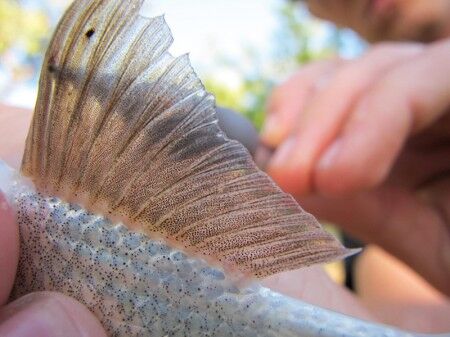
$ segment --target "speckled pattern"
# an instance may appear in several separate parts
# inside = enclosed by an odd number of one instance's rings
[[[178,250],[172,248],[160,241],[153,240],[142,234],[134,233],[121,224],[114,224],[102,217],[91,214],[76,206],[65,203],[56,198],[46,197],[20,185],[8,196],[16,204],[21,236],[21,254],[18,273],[13,298],[38,290],[56,290],[72,296],[88,306],[102,322],[111,336],[337,336],[413,336],[392,329],[356,320],[282,296],[256,284],[243,289],[238,288],[221,270],[209,267],[205,261],[188,257]]]
[[[47,51],[41,72],[37,102],[27,138],[21,169],[21,173],[31,179],[40,191],[80,205],[99,214],[110,215],[141,232],[162,237],[190,251],[229,266],[243,274],[261,277],[284,271],[343,258],[355,252],[347,249],[334,237],[325,231],[311,214],[304,211],[292,197],[284,193],[265,173],[258,170],[247,150],[239,142],[230,140],[218,127],[213,96],[206,91],[191,65],[187,55],[172,56],[169,51],[172,40],[170,30],[163,17],[145,18],[138,14],[143,0],[76,0],[68,9],[58,25]]]

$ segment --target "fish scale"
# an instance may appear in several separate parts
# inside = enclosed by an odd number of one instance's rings
[[[381,337],[413,337],[418,335],[348,317],[281,295],[255,283],[241,287],[220,268],[212,267],[203,259],[191,257],[159,240],[155,240],[145,234],[129,231],[122,223],[113,223],[104,217],[90,213],[76,205],[64,202],[58,198],[45,196],[35,191],[32,186],[0,161],[0,186],[16,210],[20,233],[21,251],[19,265],[11,301],[32,291],[50,290],[62,292],[71,296],[87,306],[101,321],[111,336],[265,336],[338,337],[342,336]]]

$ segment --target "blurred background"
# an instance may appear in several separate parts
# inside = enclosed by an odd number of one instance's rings
[[[172,30],[175,41],[171,51],[176,55],[189,52],[194,67],[208,90],[216,96],[217,104],[237,111],[248,117],[259,129],[264,121],[266,100],[273,86],[280,82],[307,62],[336,55],[347,58],[354,57],[363,52],[365,45],[353,32],[341,29],[312,17],[301,2],[295,3],[285,0],[147,0],[142,14],[149,16],[164,14]],[[0,102],[32,109],[36,100],[38,78],[44,53],[52,32],[65,8],[70,4],[70,0],[0,0]],[[339,282],[343,282],[344,274],[342,264],[327,265],[328,272]]]
[[[173,33],[175,40],[172,51],[176,55],[189,52],[193,65],[209,91],[215,94],[218,104],[244,113],[258,128],[263,123],[266,98],[272,87],[307,62],[337,54],[347,58],[361,54],[366,45],[351,31],[338,29],[328,23],[322,22],[312,17],[301,2],[295,4],[286,0],[148,0],[142,13],[151,16],[164,13]],[[0,101],[20,106],[32,108],[34,105],[41,62],[52,32],[64,10],[69,4],[70,0],[0,0]]]

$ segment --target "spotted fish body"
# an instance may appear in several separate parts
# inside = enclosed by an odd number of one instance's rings
[[[213,267],[204,260],[191,257],[159,240],[129,230],[122,224],[113,223],[104,217],[90,213],[78,206],[64,202],[55,197],[47,197],[35,191],[31,185],[0,161],[0,187],[17,210],[21,244],[19,267],[12,299],[33,291],[47,290],[60,291],[75,298],[86,305],[100,320],[111,336],[275,336],[328,337],[350,336],[373,337],[412,337],[417,335],[400,331],[393,328],[362,321],[326,310],[279,294],[261,286],[256,282],[246,286],[239,285],[219,267]]]
[[[96,314],[111,336],[341,336],[411,336],[395,330],[357,321],[278,295],[252,281],[270,274],[345,257],[352,253],[322,229],[314,217],[301,209],[292,197],[285,194],[262,172],[257,169],[249,154],[239,142],[229,140],[218,126],[213,97],[207,93],[192,68],[186,56],[174,57],[167,51],[173,39],[162,17],[147,19],[138,15],[142,0],[81,0],[73,3],[60,22],[47,51],[40,79],[38,99],[27,139],[20,175],[0,164],[0,186],[16,209],[20,227],[21,253],[13,298],[37,290],[57,290],[76,298]]]

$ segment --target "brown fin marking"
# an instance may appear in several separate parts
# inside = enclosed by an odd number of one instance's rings
[[[218,127],[213,96],[207,93],[191,67],[187,55],[175,58],[167,51],[172,41],[171,33],[162,17],[148,19],[137,15],[142,1],[83,0],[74,2],[60,22],[47,52],[41,75],[38,100],[23,159],[22,172],[33,179],[39,189],[71,201],[77,201],[88,209],[102,211],[143,232],[159,235],[189,251],[233,267],[243,274],[250,274],[260,277],[282,271],[341,258],[351,253],[329,234],[325,232],[314,218],[300,208],[291,196],[285,194],[262,172],[257,169],[249,154],[238,142],[229,140]]]

